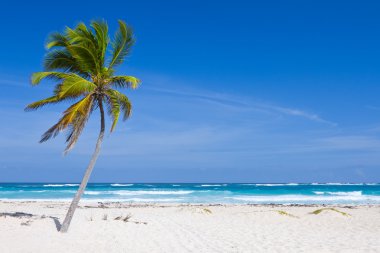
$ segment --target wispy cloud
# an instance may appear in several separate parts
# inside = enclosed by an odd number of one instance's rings
[[[204,91],[197,93],[198,92],[188,91],[182,91],[166,89],[156,88],[146,88],[146,90],[151,91],[163,93],[171,95],[188,97],[205,100],[227,106],[245,107],[249,107],[249,104],[242,102],[241,100],[235,99],[230,96],[228,96],[224,94],[217,93],[213,93],[209,91]]]
[[[337,123],[323,119],[319,115],[301,110],[299,109],[290,108],[277,106],[267,105],[263,105],[263,106],[283,114],[292,116],[301,117],[315,122],[324,123],[333,126],[337,126]]]
[[[191,92],[174,90],[157,88],[147,88],[147,90],[163,93],[171,95],[189,97],[203,100],[225,106],[234,107],[246,110],[248,109],[258,111],[269,113],[275,113],[288,116],[300,117],[310,121],[326,124],[332,126],[337,126],[338,124],[334,122],[327,120],[323,118],[317,114],[305,111],[300,109],[294,108],[290,108],[282,106],[269,104],[264,102],[249,102],[249,100],[253,100],[245,97],[218,93],[214,93],[209,91],[195,92]]]

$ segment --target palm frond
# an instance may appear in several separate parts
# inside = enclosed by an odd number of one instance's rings
[[[112,42],[112,48],[113,48],[111,60],[109,64],[109,68],[111,68],[122,63],[125,57],[130,51],[131,48],[134,43],[133,33],[131,28],[127,26],[125,22],[120,20],[119,21],[119,28],[115,34],[114,39]]]
[[[71,54],[65,49],[59,49],[48,52],[45,56],[44,61],[44,70],[47,71],[54,71],[73,72],[85,77],[89,77],[88,73],[84,72],[81,66]]]
[[[87,93],[92,92],[96,89],[97,86],[93,83],[85,79],[80,76],[73,73],[69,73],[68,76],[63,79],[63,82],[56,87],[55,92],[56,96],[60,98],[69,97],[77,97],[82,95],[86,95]]]
[[[123,94],[116,90],[110,89],[107,92],[108,96],[110,94],[116,98],[120,106],[120,108],[123,113],[123,119],[124,121],[128,119],[130,117],[132,109],[132,106],[127,96]]]
[[[120,105],[119,101],[117,97],[114,93],[113,90],[108,90],[107,93],[106,100],[105,100],[108,110],[107,109],[108,114],[112,117],[112,121],[111,132],[114,130],[118,121],[120,113]]]
[[[53,96],[51,97],[37,101],[28,105],[25,109],[25,111],[30,111],[35,110],[39,108],[48,104],[52,104],[60,102],[68,98],[60,98],[57,96]]]
[[[66,139],[67,145],[65,149],[64,154],[66,154],[74,147],[78,140],[80,135],[84,129],[85,125],[88,120],[90,115],[94,108],[94,100],[91,100],[90,104],[84,108],[86,109],[81,113],[77,114],[73,121],[69,126],[70,130],[68,135]]]
[[[99,73],[101,70],[102,63],[98,53],[98,42],[94,34],[87,27],[84,23],[80,23],[73,29],[66,27],[66,33],[70,43],[66,48],[77,61],[79,65],[83,67],[84,70],[90,73],[95,74]]]
[[[74,73],[52,72],[37,72],[32,75],[32,84],[35,85],[39,84],[43,79],[48,78],[52,78],[61,81],[57,86],[55,90],[55,94],[58,98],[71,97],[76,97],[80,95],[85,95],[85,93],[91,92],[95,90],[96,86],[95,84],[80,76]]]
[[[57,80],[61,80],[69,76],[70,74],[62,72],[48,71],[44,72],[36,72],[32,74],[32,76],[31,81],[32,85],[38,85],[43,79],[47,78]]]
[[[46,141],[53,137],[57,136],[59,132],[63,131],[65,129],[70,125],[73,125],[74,121],[76,117],[80,117],[86,115],[88,112],[89,108],[91,108],[93,103],[93,98],[92,94],[88,94],[87,96],[71,106],[64,112],[62,118],[53,126],[45,132],[42,136],[40,141],[41,143]]]
[[[78,44],[80,45],[71,45],[67,47],[68,51],[69,51],[73,58],[75,58],[77,62],[81,67],[84,71],[94,74],[96,74],[100,72],[100,68],[94,50],[92,50],[88,47],[83,45]]]
[[[63,34],[56,32],[49,34],[46,45],[47,50],[48,49],[50,49],[54,47],[65,47],[67,46],[69,42],[68,43],[68,38]]]
[[[104,21],[92,21],[90,26],[94,29],[97,46],[97,48],[99,60],[102,64],[102,67],[104,64],[107,47],[109,42],[108,31],[108,26],[106,22]]]
[[[131,76],[115,76],[110,78],[110,84],[113,86],[120,88],[130,88],[134,89],[138,88],[138,87],[141,82],[138,78]]]
[[[76,44],[82,44],[82,45],[87,43],[87,47],[88,46],[95,48],[96,44],[96,40],[92,33],[88,30],[86,25],[85,24],[81,22],[73,29],[72,29],[68,27],[66,29],[66,34],[68,38],[71,45]]]

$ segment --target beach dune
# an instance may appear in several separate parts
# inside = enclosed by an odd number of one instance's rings
[[[43,201],[0,201],[0,252],[4,253],[13,252],[122,252],[229,252],[380,252],[380,206],[300,206],[260,205],[205,205],[105,203],[83,202],[76,213],[68,234],[56,232],[67,209],[67,202]]]

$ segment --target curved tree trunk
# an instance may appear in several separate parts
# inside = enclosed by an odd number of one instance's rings
[[[71,203],[70,207],[67,213],[64,221],[59,231],[63,233],[67,232],[75,211],[78,205],[80,199],[82,195],[83,194],[88,182],[99,154],[102,142],[104,136],[105,126],[104,112],[103,105],[101,99],[99,99],[99,107],[101,115],[101,128],[96,145],[96,147],[90,162],[86,170],[81,183],[77,192]]]

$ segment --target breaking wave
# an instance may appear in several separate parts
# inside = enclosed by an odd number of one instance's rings
[[[128,186],[132,186],[135,184],[122,184],[114,183],[116,184],[111,184],[112,187],[123,187]]]
[[[178,202],[182,201],[182,199],[176,198],[129,198],[127,199],[123,199],[122,201],[140,202],[167,202],[169,203],[174,202]]]
[[[122,195],[184,195],[193,193],[195,191],[189,191],[181,190],[179,191],[114,191],[110,192],[111,194]]]
[[[142,190],[140,191],[130,191],[124,190],[126,191],[120,190],[118,191],[87,191],[86,190],[85,195],[114,195],[127,196],[146,195],[184,195],[193,193],[195,191],[187,191],[183,190],[175,191],[146,191]]]
[[[283,184],[279,183],[277,184],[255,184],[253,185],[260,186],[296,186],[300,184],[296,183],[291,183]]]
[[[79,186],[79,184],[45,184],[47,185],[43,185],[43,187],[68,187]]]
[[[328,195],[345,196],[362,196],[362,191],[358,191],[342,192],[329,192],[317,191],[312,192],[318,195]]]
[[[376,202],[380,201],[380,196],[366,195],[320,195],[316,196],[298,195],[275,195],[273,196],[247,196],[225,197],[227,198],[244,202],[253,203],[279,203],[286,204],[290,203],[295,204],[300,203],[298,204],[307,203],[337,203],[342,202],[347,203],[347,202],[351,203],[354,202],[369,203]]]

